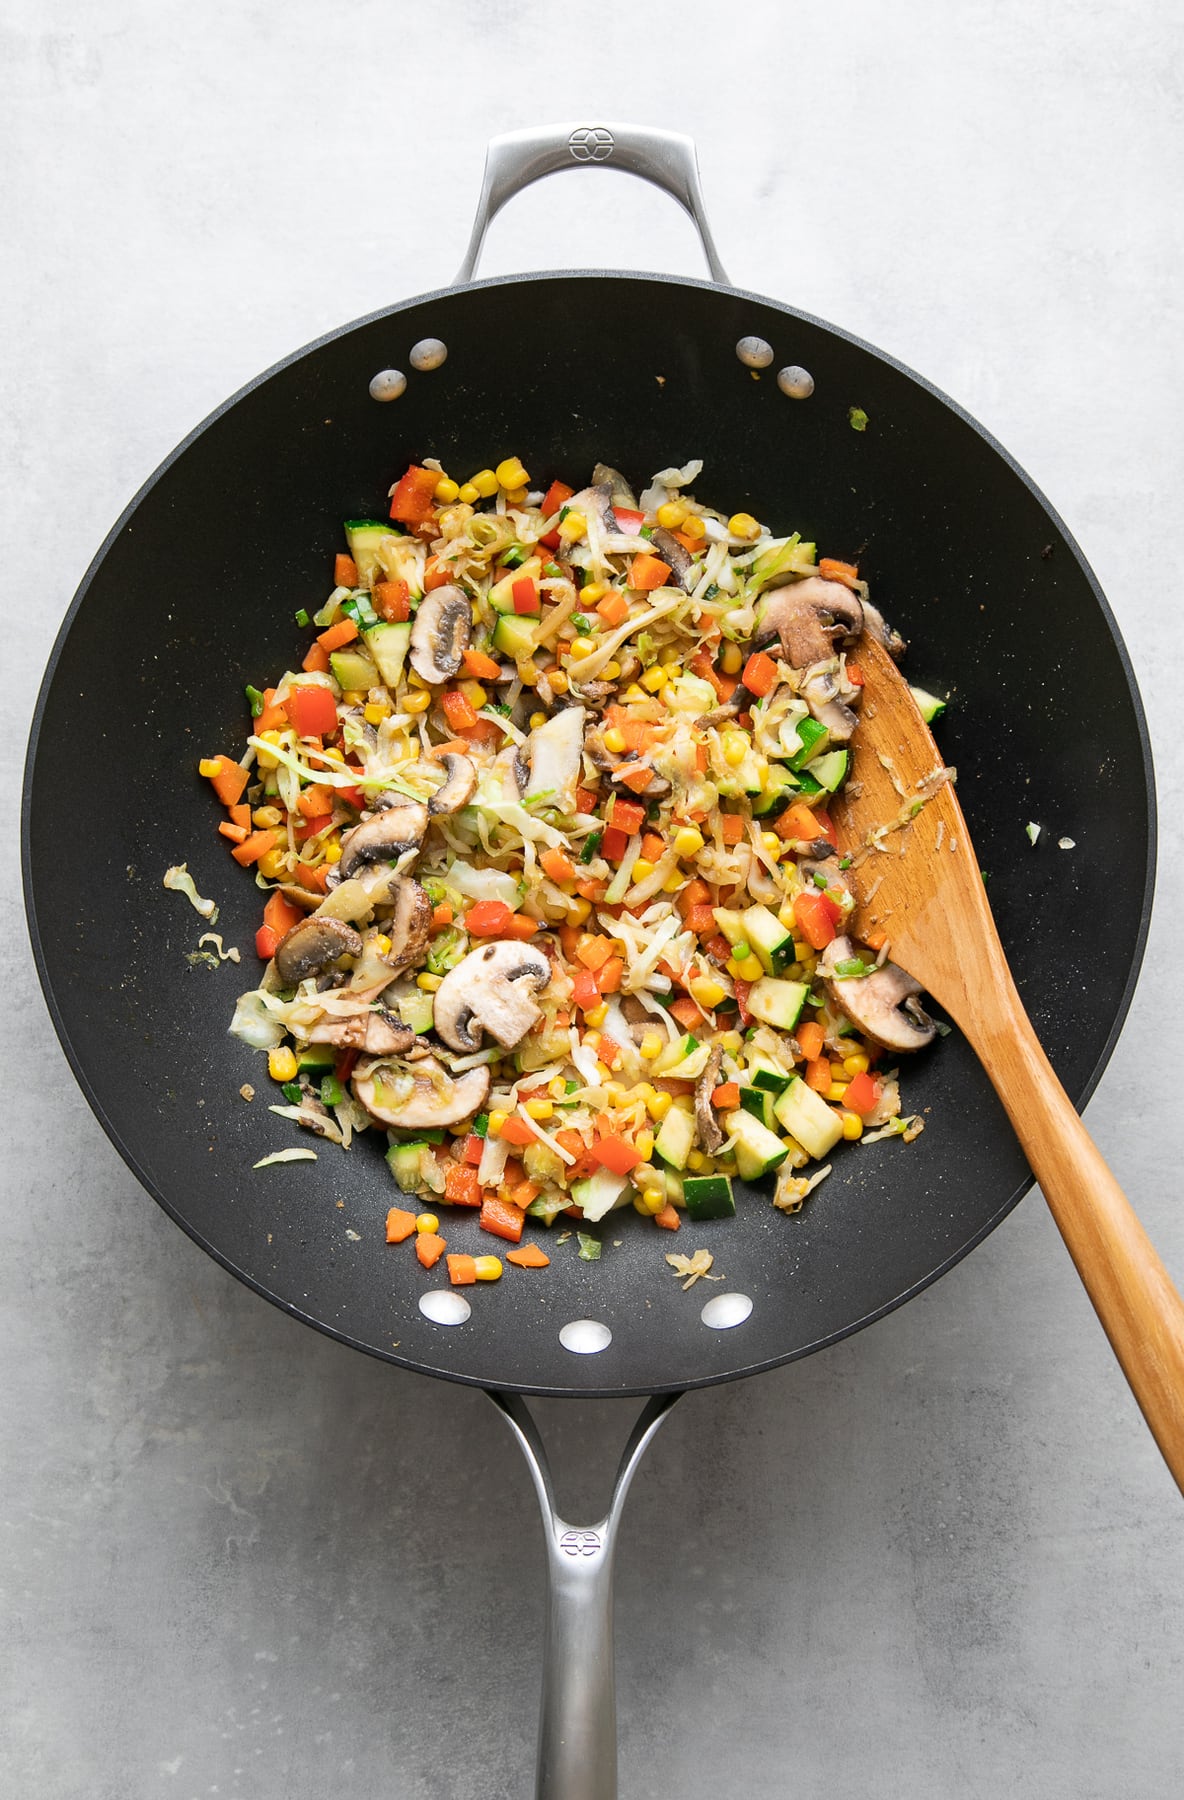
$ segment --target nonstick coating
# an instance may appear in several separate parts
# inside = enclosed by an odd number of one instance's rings
[[[739,506],[859,563],[881,608],[912,642],[907,666],[913,682],[954,697],[938,736],[952,765],[1019,990],[1064,1084],[1080,1104],[1094,1087],[1124,1017],[1144,944],[1153,874],[1153,796],[1147,733],[1125,654],[1098,586],[1054,513],[1005,453],[947,399],[870,347],[788,308],[739,292],[663,277],[577,273],[487,282],[394,307],[300,352],[227,403],[162,466],[114,529],[83,583],[56,645],[37,712],[25,781],[25,882],[34,947],[54,1022],[88,1100],[129,1167],[178,1223],[237,1276],[300,1319],[395,1364],[468,1382],[549,1394],[618,1395],[710,1384],[801,1356],[890,1310],[964,1255],[1017,1201],[1031,1178],[997,1100],[957,1032],[903,1067],[905,1104],[927,1120],[917,1142],[840,1147],[830,1179],[796,1218],[775,1212],[766,1192],[742,1191],[738,1219],[658,1233],[631,1211],[610,1216],[599,1263],[551,1241],[552,1266],[470,1291],[473,1317],[461,1328],[430,1325],[416,1301],[442,1278],[383,1241],[383,1218],[397,1196],[375,1138],[307,1163],[251,1171],[263,1154],[309,1140],[270,1114],[265,1059],[226,1035],[234,998],[256,978],[253,939],[262,897],[214,833],[221,812],[195,762],[243,741],[243,683],[273,680],[302,653],[294,610],[322,603],[344,518],[384,513],[387,488],[410,460],[433,454],[460,476],[517,452],[534,477],[582,482],[597,458],[621,467],[640,486],[656,468],[702,456],[701,494],[726,509]],[[755,1301],[747,1323],[720,1333],[700,1323],[706,1283],[684,1294],[663,1257],[708,1246],[726,1283]],[[187,963],[204,923],[160,878],[181,859],[222,908],[218,929],[244,953],[241,969]],[[579,1316],[606,1321],[613,1344],[599,1356],[574,1357],[559,1345],[560,1326]],[[734,356],[736,339],[755,332],[773,344],[777,361],[757,379]],[[817,391],[803,404],[780,394],[773,370],[790,362],[811,370]],[[385,406],[368,398],[370,376],[391,365],[409,371],[407,394]],[[411,373],[409,347],[429,334],[446,340],[449,359],[435,373]],[[457,1210],[443,1228],[454,1250],[490,1249],[473,1216]],[[861,434],[848,423],[854,405],[871,421]],[[1044,826],[1034,851],[1024,832],[1029,819]]]

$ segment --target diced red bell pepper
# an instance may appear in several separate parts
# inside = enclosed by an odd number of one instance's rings
[[[641,830],[646,818],[646,808],[640,804],[618,798],[614,804],[612,816],[612,826],[631,836]]]
[[[738,977],[733,977],[733,983],[735,996],[737,1003],[739,1022],[743,1028],[751,1022],[752,1016],[747,1007],[747,1000],[752,984]]]
[[[359,1058],[360,1052],[355,1048],[342,1049],[335,1061],[334,1072],[337,1080],[344,1085],[350,1080],[355,1065]]]
[[[881,1082],[867,1072],[858,1072],[848,1084],[842,1103],[844,1107],[862,1117],[871,1112],[878,1103],[881,1093]]]
[[[440,479],[439,472],[411,464],[395,488],[390,503],[390,518],[413,527],[424,523],[434,510],[434,490]]]
[[[519,578],[512,583],[511,592],[515,614],[522,615],[537,615],[542,610],[538,587],[533,578],[527,576]]]
[[[482,1159],[484,1148],[484,1138],[471,1133],[465,1140],[464,1153],[464,1162],[474,1166],[479,1165]]]
[[[356,810],[361,811],[366,807],[367,801],[362,789],[355,784],[337,789],[338,797]]]
[[[577,970],[573,978],[573,999],[576,1005],[585,1011],[592,1009],[600,1004],[602,996],[594,974],[591,970],[582,968]]]
[[[862,688],[865,684],[865,679],[862,671],[858,664],[849,660],[845,666],[846,677],[851,685]]]
[[[279,935],[271,926],[263,925],[257,929],[255,936],[255,945],[257,954],[262,961],[269,961],[272,957],[279,942]]]
[[[504,901],[478,901],[465,916],[465,928],[472,936],[499,937],[504,935],[510,919],[514,916],[510,908]]]
[[[796,925],[805,941],[815,950],[823,950],[836,937],[836,925],[841,916],[841,908],[823,892],[802,892],[794,901],[794,917]]]
[[[285,709],[294,730],[300,737],[325,736],[330,734],[337,728],[337,713],[334,695],[329,689],[316,685],[298,685],[291,689],[285,701]]]
[[[514,1243],[520,1242],[524,1225],[525,1214],[522,1208],[511,1202],[491,1194],[484,1197],[479,1218],[480,1228]]]
[[[465,730],[478,724],[479,715],[465,695],[458,690],[449,690],[443,694],[441,703],[443,711],[450,727],[454,731]]]
[[[374,608],[381,620],[395,623],[406,622],[410,617],[410,591],[408,583],[401,578],[375,583],[372,596]]]
[[[833,847],[837,849],[837,838],[833,822],[828,811],[821,807],[816,807],[813,815],[817,833],[827,838]]]
[[[327,813],[311,818],[303,819],[299,826],[295,827],[294,834],[297,841],[302,843],[307,839],[327,829],[332,823],[333,814]]]
[[[762,652],[756,652],[748,658],[741,675],[742,684],[752,693],[760,697],[770,692],[777,680],[777,665],[769,656]]]
[[[281,938],[296,925],[302,922],[307,915],[304,910],[288,900],[284,894],[277,890],[270,895],[263,912],[263,925],[270,928]]]
[[[626,1175],[644,1160],[634,1146],[622,1137],[609,1135],[595,1138],[589,1152],[591,1160],[615,1174]]]
[[[614,505],[613,512],[623,534],[635,536],[639,534],[645,522],[645,514],[639,511]]]
[[[476,1168],[467,1162],[450,1161],[445,1174],[444,1198],[450,1204],[475,1207],[482,1205],[482,1195]]]
[[[537,1135],[523,1118],[517,1114],[511,1114],[502,1126],[499,1135],[504,1141],[520,1147],[526,1147],[538,1141]]]
[[[628,847],[628,834],[614,824],[604,830],[600,847],[601,854],[609,861],[620,862],[623,858]]]
[[[549,517],[559,512],[576,491],[560,481],[553,481],[544,497],[541,510],[544,517]],[[539,539],[542,545],[553,550],[559,548],[561,540],[557,526]]]

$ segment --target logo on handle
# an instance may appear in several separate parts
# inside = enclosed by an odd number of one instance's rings
[[[593,1556],[601,1547],[601,1540],[597,1532],[587,1529],[574,1529],[566,1531],[560,1538],[559,1543],[561,1549],[570,1556]]]
[[[569,137],[569,151],[574,161],[581,162],[604,162],[613,156],[615,144],[611,131],[603,127],[581,127],[572,131]]]

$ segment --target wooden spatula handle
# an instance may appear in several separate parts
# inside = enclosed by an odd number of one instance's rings
[[[1016,996],[1016,1010],[1005,1030],[975,1032],[975,1048],[1003,1103],[1072,1258],[1151,1431],[1179,1487],[1184,1491],[1184,1303],[1122,1190],[1065,1094]]]

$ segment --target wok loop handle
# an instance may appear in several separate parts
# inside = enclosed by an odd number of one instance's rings
[[[562,124],[518,130],[493,137],[488,143],[482,187],[468,249],[455,280],[457,284],[472,282],[488,226],[507,201],[523,188],[548,175],[572,168],[603,166],[620,169],[650,182],[673,197],[695,223],[712,279],[722,285],[730,285],[715,247],[705,211],[694,140],[683,134],[646,126],[616,123],[596,125]]]
[[[493,1391],[488,1396],[502,1412],[529,1466],[540,1507],[546,1539],[548,1586],[535,1800],[617,1800],[617,1737],[613,1656],[613,1567],[617,1530],[626,1495],[641,1458],[680,1394],[653,1396],[641,1411],[623,1451],[607,1515],[593,1526],[574,1527],[557,1514],[549,1460],[535,1419],[521,1396]]]

